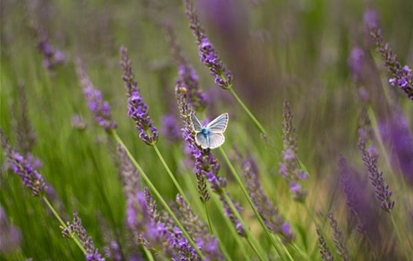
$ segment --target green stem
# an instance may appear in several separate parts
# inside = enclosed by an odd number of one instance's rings
[[[144,246],[143,249],[145,253],[145,254],[147,257],[149,261],[155,261],[153,256],[151,252]]]
[[[206,258],[204,256],[195,243],[176,216],[156,188],[143,170],[134,158],[126,146],[117,134],[116,131],[112,131],[111,134],[115,139],[122,147],[123,148],[134,165],[140,173],[141,177],[142,177],[149,188],[155,196],[161,203],[180,229],[189,242],[195,250],[201,259],[202,259]]]
[[[63,228],[67,229],[67,226],[63,221],[59,215],[51,204],[45,196],[42,197],[44,198],[42,198],[48,207],[59,222]],[[71,238],[75,241],[76,245],[80,248],[83,253],[86,254],[86,251],[80,242],[77,237],[70,232]]]
[[[397,237],[399,241],[402,246],[402,248],[405,254],[406,254],[407,256],[408,252],[404,243],[404,242],[401,237],[400,232],[397,225],[393,215],[391,211],[390,213],[391,221],[395,231]],[[411,249],[413,249],[412,247]]]
[[[267,137],[268,137],[268,133],[267,132],[261,124],[252,113],[232,88],[229,89],[230,92],[236,100],[241,106],[251,119],[260,131],[261,132]]]
[[[211,235],[213,235],[213,231],[211,222],[209,213],[207,205],[207,203],[205,200],[203,203],[207,219],[209,231]]]
[[[267,260],[258,250],[252,241],[253,236],[250,231],[248,227],[246,225],[232,201],[229,197],[224,191],[222,194],[223,195],[225,200],[238,220],[240,221],[245,231],[246,235],[247,242],[250,244],[251,248],[255,251],[258,256],[260,260]]]
[[[280,257],[284,260],[283,255],[282,257],[281,252],[278,248],[276,243],[270,233],[261,216],[256,209],[253,202],[246,189],[241,180],[241,179],[238,174],[222,147],[219,147],[220,151],[228,165],[235,178],[241,189],[249,204],[258,220],[266,234],[270,242]],[[288,253],[289,259],[293,261],[293,260],[289,254]]]
[[[156,144],[152,145],[157,155],[161,161],[163,165],[169,176],[173,182],[178,191],[187,203],[189,204],[189,202],[183,190],[177,181],[175,177],[164,159]]]

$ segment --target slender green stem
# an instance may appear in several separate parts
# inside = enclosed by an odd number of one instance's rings
[[[225,192],[221,194],[223,195],[225,200],[238,220],[240,221],[245,231],[247,241],[258,256],[260,260],[267,260],[260,252],[257,248],[252,241],[253,236],[250,231],[248,227],[246,225],[232,201],[226,193]]]
[[[153,184],[146,174],[134,158],[133,156],[120,138],[117,134],[116,131],[112,131],[111,134],[115,139],[122,147],[123,148],[134,165],[140,173],[141,177],[142,177],[149,188],[155,196],[161,203],[180,229],[189,242],[195,250],[201,259],[202,259],[206,258],[204,256],[188,233],[185,229],[182,224],[179,220],[166,202]]]
[[[406,243],[402,240],[399,229],[397,225],[393,215],[391,211],[390,213],[391,221],[394,228],[395,232],[400,244],[402,245],[402,249],[407,256],[408,252],[404,243]],[[411,249],[413,249],[412,247]]]
[[[143,249],[145,253],[145,254],[147,257],[149,261],[155,261],[153,256],[151,252],[144,246]]]
[[[67,226],[63,221],[52,205],[44,195],[43,198],[42,198],[48,207],[59,222],[63,228],[67,229]],[[86,251],[76,236],[71,233],[70,232],[71,237],[75,242],[76,244],[81,250],[85,255],[86,253]]]
[[[277,252],[280,257],[284,260],[283,255],[282,257],[281,252],[278,248],[276,243],[270,233],[261,216],[256,209],[253,202],[246,189],[242,182],[242,181],[234,167],[223,149],[220,146],[220,151],[234,176],[241,189],[249,204],[258,220],[266,234],[270,242],[273,246]],[[294,260],[291,257],[290,260]]]
[[[260,131],[261,132],[267,137],[268,137],[268,133],[267,132],[261,124],[252,113],[232,88],[229,89],[230,92],[237,101],[248,115],[249,116]]]
[[[209,231],[211,235],[212,234],[213,236],[213,231],[211,222],[209,213],[207,205],[207,203],[205,200],[203,203],[207,219]]]
[[[156,144],[152,145],[152,146],[156,152],[157,155],[161,161],[163,165],[169,176],[173,182],[178,191],[187,203],[189,204],[189,202],[183,190],[177,181],[175,177],[164,159]]]

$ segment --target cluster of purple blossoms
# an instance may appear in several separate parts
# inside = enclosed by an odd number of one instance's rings
[[[32,192],[33,196],[37,196],[41,197],[46,191],[48,186],[47,185],[43,178],[35,168],[31,164],[27,159],[15,151],[10,145],[6,137],[0,128],[1,144],[4,152],[7,159],[7,163],[14,173],[18,175],[22,180],[25,187],[29,188]]]
[[[362,158],[364,163],[367,168],[369,175],[370,180],[375,189],[376,198],[381,202],[381,207],[384,211],[389,212],[393,209],[395,202],[391,200],[392,193],[389,189],[389,185],[386,185],[383,175],[383,173],[379,170],[377,165],[378,155],[373,145],[368,150],[366,147],[366,139],[362,136],[359,137],[358,147],[362,154]]]
[[[77,212],[73,212],[73,222],[69,224],[68,224],[67,228],[62,229],[62,235],[65,237],[70,238],[74,236],[78,238],[85,251],[85,255],[87,260],[90,261],[103,261],[105,260],[94,246],[94,243],[91,237],[87,235],[87,230],[83,227],[82,222]]]
[[[77,73],[87,101],[90,109],[94,115],[95,121],[108,132],[112,131],[117,127],[117,123],[112,119],[110,106],[109,106],[108,102],[104,101],[102,97],[102,93],[97,89],[95,88],[90,79],[86,73],[84,69],[80,59],[76,59],[76,65]]]
[[[195,71],[192,66],[184,55],[180,47],[177,42],[172,28],[169,24],[165,24],[166,36],[170,51],[178,68],[179,78],[180,76],[180,81],[184,84],[187,89],[188,93],[188,100],[194,110],[198,112],[202,112],[206,107],[208,103],[206,94],[199,87],[198,77]]]
[[[264,192],[261,185],[258,174],[258,169],[255,163],[252,159],[248,159],[242,160],[241,158],[242,162],[243,171],[245,176],[246,182],[247,190],[258,212],[263,219],[265,224],[270,231],[274,233],[278,234],[282,236],[285,243],[289,243],[293,239],[294,235],[291,231],[291,227],[289,223],[285,221],[283,217],[279,213],[277,208],[271,200],[267,196]]]
[[[306,192],[299,183],[299,180],[303,180],[307,178],[308,174],[304,171],[299,168],[297,140],[295,134],[294,135],[295,130],[292,124],[293,116],[290,104],[286,101],[284,101],[283,112],[283,143],[284,147],[283,154],[283,162],[279,163],[280,169],[280,173],[289,183],[290,188],[290,192],[294,195],[294,199],[299,201],[303,201],[306,196]]]
[[[6,213],[2,207],[0,205],[0,232],[1,230],[0,237],[0,253],[5,253],[12,252],[16,250],[20,247],[21,235],[20,230],[12,224],[10,222],[7,217]]]
[[[120,65],[123,71],[122,79],[127,90],[128,104],[128,114],[135,122],[137,130],[140,132],[139,137],[144,142],[148,145],[152,145],[156,143],[159,135],[156,127],[154,127],[153,123],[149,115],[149,109],[142,97],[138,88],[137,82],[134,79],[134,75],[132,71],[132,63],[128,55],[126,46],[120,46],[120,52],[121,60]]]
[[[199,22],[198,17],[194,8],[193,3],[189,0],[184,0],[186,10],[186,14],[190,21],[190,28],[195,36],[199,51],[200,60],[204,64],[209,68],[211,74],[214,78],[214,82],[220,87],[224,89],[228,89],[232,88],[233,77],[231,73],[219,57],[218,53],[212,44],[209,40],[204,30],[201,26]]]
[[[48,40],[49,39],[40,39],[37,45],[38,49],[43,56],[43,65],[46,69],[51,70],[52,70],[58,66],[63,64],[66,62],[66,58],[64,53],[60,50],[57,50],[52,47]]]
[[[195,172],[198,184],[198,190],[202,201],[207,201],[209,197],[205,180],[206,179],[210,182],[212,190],[218,194],[222,193],[226,185],[226,180],[218,175],[220,167],[216,159],[211,152],[210,149],[202,149],[196,144],[194,136],[195,135],[190,118],[193,111],[188,103],[187,90],[182,83],[178,80],[176,85],[175,92],[180,113],[180,116],[184,124],[183,133],[183,137],[187,146],[187,148],[195,162]]]
[[[364,21],[376,46],[376,50],[382,57],[384,61],[384,65],[393,76],[389,79],[389,83],[393,86],[397,87],[404,91],[407,96],[410,100],[413,100],[413,75],[409,66],[405,65],[406,66],[401,65],[396,56],[393,52],[388,43],[385,43],[381,30],[378,24],[377,14],[374,9],[369,9],[364,16]]]

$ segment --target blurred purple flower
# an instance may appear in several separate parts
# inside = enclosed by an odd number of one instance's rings
[[[406,120],[403,115],[399,112],[395,112],[393,116],[394,117],[390,117],[386,120],[382,121],[379,125],[380,134],[383,139],[384,143],[388,146],[391,162],[394,168],[396,168],[399,172],[403,174],[405,178],[408,183],[413,184],[413,134],[409,130]]]
[[[39,51],[43,56],[43,65],[46,69],[51,70],[52,70],[58,66],[64,64],[66,61],[66,57],[64,53],[60,50],[56,50],[54,49],[46,38],[44,38],[39,40],[37,46]]]
[[[24,186],[28,188],[32,191],[33,196],[37,196],[41,197],[45,193],[47,189],[47,185],[42,176],[38,172],[30,163],[30,162],[12,148],[11,147],[6,137],[0,128],[0,133],[1,143],[4,153],[6,157],[9,168],[22,179]]]
[[[204,30],[201,26],[199,22],[198,17],[191,0],[184,0],[186,10],[186,14],[190,21],[190,28],[195,36],[199,51],[200,60],[209,68],[211,74],[214,78],[214,82],[219,86],[224,89],[228,89],[232,88],[233,77],[231,73],[219,57],[218,53],[212,44],[209,40]]]
[[[89,107],[95,118],[95,121],[108,132],[114,130],[117,126],[116,122],[112,119],[110,106],[107,102],[103,100],[102,94],[99,90],[95,88],[90,79],[86,73],[83,67],[81,60],[78,58],[76,61],[76,65],[77,73],[87,101]]]
[[[297,142],[295,134],[294,135],[295,130],[292,124],[293,117],[290,104],[286,101],[284,101],[283,112],[283,142],[284,146],[283,155],[283,161],[279,163],[280,169],[280,173],[284,178],[285,180],[289,182],[290,187],[290,191],[293,195],[295,200],[302,201],[306,198],[306,192],[298,182],[307,178],[308,174],[304,171],[299,168],[298,159],[298,149]]]
[[[103,261],[105,260],[94,246],[94,243],[91,237],[87,235],[87,230],[83,227],[82,222],[77,212],[73,212],[73,222],[68,224],[67,228],[62,229],[62,236],[70,238],[74,235],[73,234],[77,236],[81,244],[84,248],[86,252],[85,255],[87,260],[90,261]]]
[[[411,100],[413,100],[413,76],[410,69],[408,65],[402,66],[397,59],[397,57],[393,52],[388,43],[385,43],[381,30],[377,22],[373,19],[375,12],[373,9],[369,9],[365,15],[365,22],[367,26],[369,32],[375,43],[377,52],[381,55],[384,61],[385,66],[391,74],[393,76],[388,80],[391,85],[399,88],[406,93],[407,97]]]
[[[246,236],[246,232],[241,223],[240,220],[238,220],[236,216],[222,194],[223,193],[228,193],[226,192],[222,192],[219,197],[222,203],[224,208],[224,212],[225,216],[227,216],[233,224],[239,235],[243,237]],[[239,213],[241,213],[242,209],[241,205],[237,202],[236,201],[231,199],[236,208]]]
[[[128,105],[128,114],[135,122],[137,130],[140,132],[139,137],[144,142],[148,145],[152,145],[156,143],[159,135],[156,127],[154,127],[153,123],[149,115],[149,109],[140,93],[137,83],[134,79],[134,75],[132,71],[132,63],[128,56],[127,47],[121,46],[119,52],[120,52],[121,60],[120,65],[123,71],[123,75],[122,78],[124,82],[125,88],[127,89]]]
[[[181,137],[181,133],[179,128],[179,124],[177,120],[175,115],[171,114],[167,114],[162,117],[161,132],[162,136],[163,136],[169,141],[173,143],[179,141]]]
[[[365,55],[364,50],[357,46],[352,49],[349,59],[348,57],[348,64],[350,68],[353,79],[353,80],[357,82],[360,81],[361,77],[363,73],[363,62]]]
[[[20,230],[9,221],[7,217],[6,213],[2,207],[0,205],[0,232],[1,230],[0,237],[0,253],[9,253],[15,251],[20,247],[21,239],[21,234]]]
[[[274,233],[278,234],[282,236],[285,243],[291,242],[294,236],[290,229],[290,226],[279,213],[277,208],[271,200],[267,196],[263,190],[259,178],[258,173],[258,169],[255,163],[252,159],[243,159],[245,160],[239,159],[242,163],[243,169],[244,176],[245,175],[247,190],[259,214],[260,214],[269,230]]]

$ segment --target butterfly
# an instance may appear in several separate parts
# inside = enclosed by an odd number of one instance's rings
[[[196,133],[195,138],[196,143],[203,149],[208,149],[206,148],[214,149],[219,147],[224,143],[225,139],[223,134],[227,127],[229,117],[228,113],[224,113],[220,115],[212,121],[205,126],[203,126],[193,112],[191,118],[193,128]]]

